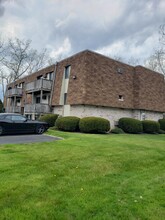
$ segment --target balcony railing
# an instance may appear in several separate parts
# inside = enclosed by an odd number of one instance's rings
[[[40,79],[35,81],[34,81],[26,84],[26,90],[27,92],[31,92],[35,91],[42,90],[50,91],[52,87],[52,81],[50,80],[44,79]]]
[[[10,107],[6,107],[5,112],[8,113],[21,113],[21,107],[19,106],[14,106],[12,107],[11,105]]]
[[[22,88],[14,88],[6,91],[6,95],[7,97],[16,96],[22,96]]]
[[[38,103],[36,104],[26,104],[25,107],[25,113],[49,113],[50,112],[50,108],[48,104],[44,104]]]

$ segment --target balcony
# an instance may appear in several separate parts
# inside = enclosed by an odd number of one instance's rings
[[[22,88],[12,88],[14,89],[7,90],[6,93],[6,97],[10,97],[15,96],[21,97],[22,95],[22,90],[23,92]]]
[[[26,104],[25,107],[25,113],[49,113],[50,112],[50,108],[48,104],[44,104],[38,103],[36,104]]]
[[[33,92],[42,90],[47,91],[51,91],[52,85],[52,81],[50,80],[44,79],[40,79],[35,81],[34,81],[26,84],[26,92],[30,93]]]
[[[5,112],[8,113],[21,113],[21,107],[19,106],[9,106],[11,107],[6,107]]]

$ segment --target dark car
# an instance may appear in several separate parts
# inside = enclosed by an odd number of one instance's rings
[[[0,135],[5,134],[9,134],[26,133],[34,133],[41,134],[46,131],[49,127],[48,123],[44,122],[29,120],[25,117],[19,114],[9,113],[0,113]]]

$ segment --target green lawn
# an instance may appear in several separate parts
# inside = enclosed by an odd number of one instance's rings
[[[47,143],[39,143],[15,145],[1,145],[0,150],[0,220],[4,219],[7,220],[35,219],[39,220],[46,219],[61,220],[65,219],[70,220],[74,219],[86,220],[90,219],[105,220],[121,220],[165,220],[165,135],[102,135],[66,133],[55,131],[48,131],[49,134],[59,136],[65,138],[63,140]]]

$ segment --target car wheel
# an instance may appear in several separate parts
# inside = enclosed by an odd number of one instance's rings
[[[44,126],[43,125],[39,125],[38,127],[37,125],[36,132],[38,134],[43,134],[45,130]]]
[[[4,134],[3,133],[3,128],[4,127],[0,126],[0,135]]]

